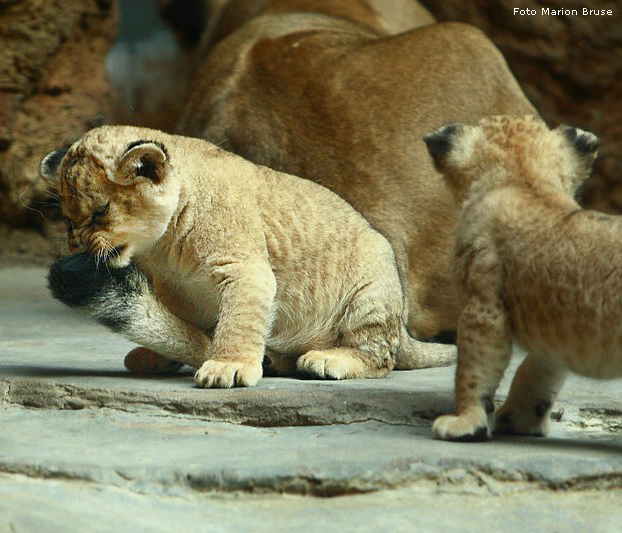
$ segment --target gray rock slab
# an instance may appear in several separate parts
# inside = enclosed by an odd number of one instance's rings
[[[453,367],[393,373],[385,379],[371,380],[322,381],[266,377],[255,388],[224,390],[204,390],[193,387],[192,370],[187,368],[173,377],[139,377],[126,372],[122,359],[135,345],[106,329],[85,316],[53,300],[46,289],[45,268],[25,266],[0,269],[0,393],[6,402],[33,407],[65,409],[108,407],[131,411],[151,409],[200,415],[210,419],[263,426],[325,424],[372,420],[428,426],[434,417],[451,410],[453,406]],[[557,408],[558,417],[574,426],[588,425],[592,429],[615,429],[621,425],[622,381],[595,381],[572,377],[563,389]],[[520,353],[506,374],[499,390],[499,402],[505,397],[514,369],[520,360]]]
[[[274,529],[273,524],[305,530],[408,530],[414,525],[431,529],[492,531],[528,525],[532,530],[577,531],[611,531],[612,524],[619,524],[620,513],[610,507],[613,495],[619,496],[622,483],[621,381],[598,382],[572,377],[561,394],[550,438],[499,438],[479,445],[433,441],[430,432],[432,418],[453,408],[453,367],[393,373],[385,379],[336,382],[265,377],[256,388],[205,391],[194,387],[190,368],[172,377],[137,377],[124,370],[123,357],[134,345],[52,299],[45,288],[45,269],[24,266],[0,269],[0,531],[36,531],[48,520],[48,530],[81,531],[88,522],[90,531],[111,531],[109,518],[120,508],[116,531],[131,523],[134,530],[178,529],[197,520],[199,530]],[[512,368],[499,389],[499,402],[507,394]]]
[[[148,493],[175,494],[178,490],[265,492],[304,494],[331,496],[381,490],[429,480],[450,487],[475,481],[488,492],[500,494],[529,482],[539,488],[606,488],[622,486],[622,434],[575,440],[559,433],[548,439],[526,438],[505,438],[482,444],[465,444],[437,441],[430,438],[429,429],[374,421],[326,426],[300,426],[267,428],[204,421],[198,416],[126,413],[108,409],[86,409],[73,411],[37,410],[8,406],[0,411],[0,471],[46,478],[62,477],[108,484]]]
[[[609,533],[619,531],[622,515],[619,505],[622,491],[603,491],[561,492],[535,491],[517,492],[500,497],[441,492],[436,491],[434,485],[403,488],[376,493],[330,498],[313,498],[291,495],[265,495],[193,493],[181,496],[147,495],[111,486],[79,483],[60,479],[41,480],[18,475],[0,475],[0,532],[18,533],[39,531],[71,533],[182,531],[211,532],[248,531],[259,532],[292,531],[328,533],[337,532],[407,532],[418,531],[471,532],[483,533],[504,531]]]

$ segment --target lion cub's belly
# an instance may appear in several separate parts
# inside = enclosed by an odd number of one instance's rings
[[[338,301],[330,301],[328,297],[314,301],[304,297],[306,291],[302,290],[289,292],[279,290],[273,304],[271,312],[272,319],[266,342],[267,347],[275,351],[301,354],[313,349],[320,349],[334,345],[338,335],[337,329],[339,322],[339,311],[341,307]]]

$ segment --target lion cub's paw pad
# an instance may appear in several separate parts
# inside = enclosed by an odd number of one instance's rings
[[[435,437],[444,440],[467,442],[476,442],[485,441],[490,435],[489,429],[485,415],[482,417],[470,415],[445,415],[436,419],[432,428]]]
[[[141,375],[158,374],[172,374],[178,371],[183,365],[183,364],[164,357],[153,351],[142,347],[137,347],[129,352],[126,356],[124,362],[125,366],[130,372]]]
[[[351,379],[365,376],[365,365],[361,360],[347,354],[332,354],[328,352],[316,350],[312,350],[298,358],[297,365],[297,370],[302,373],[315,375],[323,378],[334,379]]]
[[[198,387],[209,388],[230,388],[234,386],[252,386],[256,385],[262,376],[262,366],[260,365],[241,362],[227,362],[212,360],[208,360],[202,364],[195,374],[195,383]]]

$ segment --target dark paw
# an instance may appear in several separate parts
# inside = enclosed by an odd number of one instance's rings
[[[132,302],[146,287],[146,277],[132,265],[119,269],[114,269],[103,263],[98,264],[93,256],[85,253],[65,257],[55,262],[50,268],[48,275],[48,285],[54,297],[69,306],[84,309],[107,326],[117,331],[121,329],[131,317]]]
[[[477,428],[473,433],[467,434],[457,438],[453,439],[456,442],[482,442],[488,440],[488,429],[485,425],[484,427]]]
[[[539,418],[543,418],[548,412],[552,406],[551,402],[545,400],[540,402],[536,404],[535,409],[536,416]]]

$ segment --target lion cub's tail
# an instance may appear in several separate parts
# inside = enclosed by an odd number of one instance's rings
[[[395,369],[402,370],[406,370],[435,367],[446,366],[456,363],[457,358],[457,346],[450,344],[443,344],[420,341],[410,336],[405,326],[402,326],[401,337],[401,343],[397,358]]]

